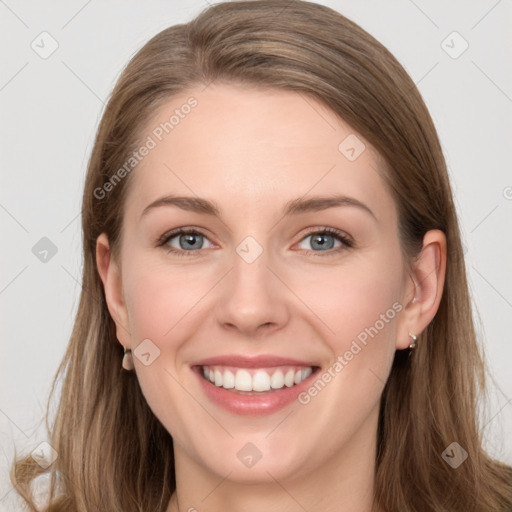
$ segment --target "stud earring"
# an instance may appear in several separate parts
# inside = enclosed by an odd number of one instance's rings
[[[408,333],[412,341],[411,342],[409,346],[409,349],[413,350],[416,346],[416,344],[417,336],[416,336],[410,332]]]
[[[125,370],[130,371],[134,369],[134,365],[132,353],[131,349],[128,349],[124,348],[124,354],[122,362],[122,366]]]

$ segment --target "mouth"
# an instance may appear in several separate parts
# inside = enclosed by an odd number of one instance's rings
[[[207,399],[214,404],[234,414],[260,416],[276,412],[293,403],[301,392],[307,389],[321,369],[320,366],[303,364],[276,364],[264,366],[259,364],[257,360],[245,361],[238,360],[238,364],[220,364],[216,361],[211,360],[208,364],[197,364],[190,367],[199,380],[201,388]]]
[[[231,366],[211,366],[205,365],[198,368],[204,379],[217,387],[239,393],[252,395],[270,392],[276,392],[285,388],[290,388],[295,386],[306,380],[318,367],[314,366],[301,367],[297,366],[284,366],[269,368],[238,368]]]

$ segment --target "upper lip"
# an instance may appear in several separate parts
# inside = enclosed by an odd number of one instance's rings
[[[230,366],[242,368],[261,368],[283,366],[295,366],[314,367],[314,363],[271,355],[262,355],[251,357],[236,355],[232,354],[230,355],[226,355],[213,357],[201,360],[194,363],[193,366]]]

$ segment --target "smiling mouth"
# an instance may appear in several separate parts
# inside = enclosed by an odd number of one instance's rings
[[[197,370],[203,378],[215,386],[238,394],[257,395],[268,393],[276,392],[296,386],[318,371],[320,367],[314,366],[282,366],[270,368],[238,368],[230,366],[208,366],[198,366]]]

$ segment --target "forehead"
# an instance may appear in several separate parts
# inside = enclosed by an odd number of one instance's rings
[[[165,194],[193,195],[214,199],[222,208],[237,207],[245,210],[278,209],[289,200],[306,195],[341,193],[372,204],[374,210],[393,208],[391,198],[381,174],[385,164],[375,150],[359,135],[333,112],[314,99],[300,93],[271,89],[262,89],[230,85],[209,85],[190,89],[171,98],[157,110],[143,129],[141,140],[150,148],[133,171],[131,189],[127,199],[127,209],[140,214],[146,205]]]

